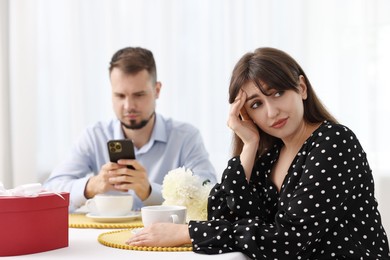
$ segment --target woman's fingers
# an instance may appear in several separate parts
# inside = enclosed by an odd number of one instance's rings
[[[243,106],[240,110],[240,115],[243,121],[244,120],[251,120],[251,119],[248,114],[246,108]]]
[[[234,130],[241,122],[240,115],[242,119],[246,119],[249,118],[249,117],[244,106],[246,99],[246,94],[244,91],[240,90],[234,102],[231,104],[228,122],[228,126],[232,129]]]

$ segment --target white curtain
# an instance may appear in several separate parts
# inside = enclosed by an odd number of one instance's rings
[[[0,131],[0,181],[8,184],[12,182],[12,178],[11,161],[10,161],[12,149],[11,150],[10,133],[10,119],[9,98],[10,94],[9,83],[9,57],[8,52],[9,48],[8,44],[9,34],[9,26],[8,5],[8,1],[0,1],[0,122],[1,126]]]
[[[301,63],[318,94],[334,115],[342,122],[354,130],[366,150],[374,174],[390,174],[390,167],[388,163],[390,142],[388,137],[390,106],[388,100],[390,88],[387,78],[390,59],[390,0],[222,0],[81,0],[1,0],[0,91],[0,157],[1,181],[10,186],[43,180],[55,165],[63,158],[82,129],[98,120],[113,117],[107,67],[114,51],[126,46],[140,46],[148,48],[155,54],[159,79],[164,84],[157,110],[166,116],[191,123],[199,128],[216,169],[221,174],[230,155],[230,130],[225,126],[228,112],[227,91],[231,72],[235,63],[246,52],[262,46],[270,46],[284,49]]]

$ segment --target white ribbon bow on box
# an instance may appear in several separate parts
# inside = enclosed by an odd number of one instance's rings
[[[41,194],[54,194],[62,198],[63,199],[65,199],[61,194],[53,192],[45,191],[40,183],[35,183],[20,185],[13,189],[8,189],[7,191],[4,187],[3,183],[0,182],[0,196],[7,196],[28,197],[36,197],[40,195]]]

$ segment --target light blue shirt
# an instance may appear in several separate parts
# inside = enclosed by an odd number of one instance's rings
[[[216,177],[215,170],[210,161],[201,136],[199,130],[190,124],[167,119],[156,113],[156,122],[149,142],[139,149],[135,149],[136,160],[146,169],[152,190],[151,194],[146,200],[142,201],[137,197],[134,191],[131,190],[128,192],[134,195],[134,209],[138,209],[144,205],[154,205],[163,203],[162,192],[162,185],[165,175],[171,170],[181,167],[188,169],[205,180],[209,179],[212,183],[216,183]],[[70,193],[70,202],[69,211],[72,212],[86,203],[86,199],[84,193],[85,187],[89,178],[93,175],[97,175],[103,165],[109,162],[107,146],[107,141],[115,139],[125,139],[119,119],[114,119],[107,122],[99,122],[85,130],[73,147],[69,156],[53,171],[48,179],[44,184],[45,188],[52,191],[65,191]]]

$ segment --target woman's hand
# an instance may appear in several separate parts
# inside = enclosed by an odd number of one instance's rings
[[[228,125],[242,141],[244,145],[243,146],[240,156],[241,165],[243,166],[245,173],[247,181],[249,182],[251,175],[260,139],[260,135],[259,131],[257,127],[253,121],[249,116],[244,106],[246,101],[247,95],[243,90],[240,90],[235,100],[231,105],[229,117],[228,121]]]
[[[232,129],[235,133],[242,141],[246,145],[253,145],[257,146],[259,142],[260,136],[257,127],[249,116],[244,106],[247,97],[245,92],[242,90],[240,90],[235,100],[230,107],[230,111],[228,121],[228,127]]]
[[[160,223],[155,223],[143,229],[128,240],[126,244],[133,246],[144,246],[161,247],[180,246],[186,244],[191,244],[191,240],[189,234],[188,225],[184,224]]]

